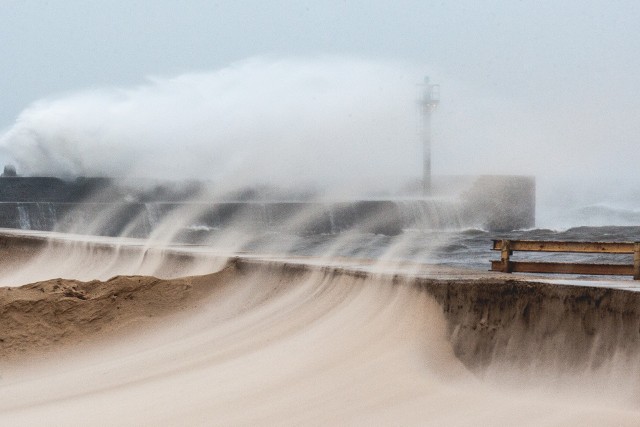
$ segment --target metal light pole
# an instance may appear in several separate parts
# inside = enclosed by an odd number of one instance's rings
[[[429,77],[425,77],[424,83],[425,89],[422,104],[424,116],[423,128],[423,196],[431,196],[431,122],[431,114],[437,107],[439,103],[440,93],[440,86],[436,84],[430,84]]]

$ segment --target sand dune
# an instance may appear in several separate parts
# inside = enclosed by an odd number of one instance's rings
[[[105,281],[82,282],[75,280],[54,279],[22,286],[0,288],[0,358],[4,361],[38,357],[66,345],[77,345],[81,343],[88,343],[120,333],[133,332],[151,324],[154,318],[175,314],[202,304],[202,300],[216,285],[223,273],[209,277],[189,277],[173,280],[166,280],[145,276],[117,276]]]

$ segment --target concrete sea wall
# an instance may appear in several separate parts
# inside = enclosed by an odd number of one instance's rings
[[[535,227],[535,180],[530,177],[504,176],[484,176],[472,178],[470,187],[452,197],[454,180],[441,181],[439,193],[450,195],[446,197],[340,201],[330,202],[259,200],[207,200],[205,196],[194,202],[187,196],[191,192],[174,193],[159,191],[136,194],[108,179],[100,178],[79,178],[73,181],[44,177],[0,177],[0,227],[47,231],[54,230],[116,236],[126,230],[129,236],[144,237],[171,213],[180,211],[192,221],[184,227],[216,229],[230,226],[305,234],[332,233],[353,229],[380,234],[395,235],[408,228],[433,229],[475,227],[498,231]]]

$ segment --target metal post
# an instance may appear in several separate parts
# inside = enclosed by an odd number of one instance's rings
[[[425,76],[425,90],[422,104],[424,112],[423,117],[423,188],[423,196],[430,196],[432,191],[431,168],[431,114],[437,107],[439,103],[439,85],[430,84],[429,78]]]
[[[423,196],[431,196],[431,112],[426,110],[424,119],[423,152]]]

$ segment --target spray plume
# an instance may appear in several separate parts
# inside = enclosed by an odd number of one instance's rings
[[[320,58],[303,60],[254,58],[211,72],[186,74],[171,78],[153,77],[139,87],[89,90],[55,99],[39,100],[21,113],[13,127],[0,138],[0,144],[17,164],[19,170],[26,175],[139,177],[151,178],[212,180],[232,185],[271,184],[292,187],[292,176],[302,185],[366,181],[375,176],[385,178],[419,174],[417,121],[418,117],[416,81],[420,81],[420,72],[417,67],[399,63],[336,58]]]

